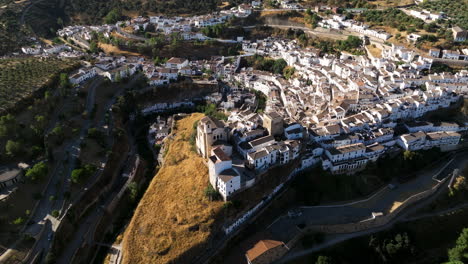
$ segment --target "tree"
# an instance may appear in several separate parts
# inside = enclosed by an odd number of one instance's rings
[[[104,18],[104,22],[107,24],[114,24],[120,20],[122,16],[122,15],[121,11],[115,8],[114,7]]]
[[[20,225],[24,223],[25,219],[21,217],[19,217],[17,218],[11,222],[15,225]]]
[[[10,140],[8,140],[5,147],[6,153],[7,155],[11,157],[15,157],[20,154],[24,152],[23,146],[22,143],[16,141]]]
[[[28,178],[34,181],[44,178],[47,175],[48,171],[48,167],[45,162],[42,162],[35,164],[32,168],[28,169],[25,175]]]
[[[116,76],[115,77],[115,82],[119,83],[123,80],[122,79],[120,72],[117,72]]]
[[[467,263],[468,261],[468,228],[464,228],[461,233],[457,240],[454,248],[449,249],[448,253],[449,261],[455,263]]]
[[[211,201],[219,200],[220,199],[220,195],[218,191],[214,189],[210,183],[208,183],[208,185],[205,189],[205,196]]]
[[[15,118],[11,114],[7,114],[7,115],[0,117],[0,137],[3,137],[12,136],[13,132],[14,134],[17,127],[17,126]]]
[[[64,24],[64,23],[62,18],[60,17],[58,18],[57,19],[57,24],[61,26],[62,28]]]
[[[85,179],[93,174],[96,171],[97,167],[91,164],[88,164],[78,169],[74,169],[72,172],[71,179],[73,183],[78,184],[82,182]]]
[[[105,135],[103,131],[96,129],[98,128],[91,128],[89,129],[88,130],[88,137],[94,139],[98,141],[103,141],[105,139]]]
[[[130,193],[130,199],[133,201],[135,201],[138,195],[138,184],[136,182],[132,182],[127,186],[129,187],[127,187]]]
[[[37,128],[41,130],[42,131],[43,131],[47,122],[45,117],[42,115],[37,115],[33,118],[35,119]]]
[[[58,217],[60,214],[61,213],[57,210],[53,210],[51,213],[51,214],[54,218],[58,218]]]
[[[59,144],[61,144],[63,142],[65,135],[64,130],[62,126],[58,124],[57,126],[52,129],[51,134],[52,135],[56,138],[56,142]]]
[[[275,60],[273,65],[272,68],[272,72],[278,74],[282,74],[284,69],[287,65],[287,62],[283,59],[277,59],[279,60]]]
[[[91,41],[89,50],[91,53],[95,53],[99,52],[99,49],[97,41],[93,40],[94,41]]]
[[[329,264],[333,263],[331,258],[326,256],[320,256],[316,259],[318,260],[314,263],[317,264]]]
[[[293,75],[295,72],[295,68],[293,67],[285,67],[283,71],[283,75],[286,79],[290,79]]]
[[[80,183],[83,179],[85,175],[85,173],[84,169],[80,168],[81,169],[75,169],[72,171],[71,178],[72,182],[76,184]]]
[[[61,88],[67,88],[69,85],[69,78],[67,74],[65,73],[60,73],[60,75],[59,79],[60,79],[59,83]]]

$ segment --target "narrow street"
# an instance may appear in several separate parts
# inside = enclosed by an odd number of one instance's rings
[[[119,192],[126,182],[125,174],[126,176],[132,168],[133,164],[124,164],[126,163],[120,165],[124,167],[124,171],[121,175],[121,179],[113,184],[111,193],[103,200],[98,203],[95,210],[93,210],[79,226],[74,235],[72,240],[67,244],[65,249],[58,259],[57,263],[62,264],[60,263],[66,264],[71,263],[74,256],[77,251],[84,243],[91,244],[95,243],[94,238],[95,230],[96,226],[105,213],[105,209]],[[114,94],[112,98],[107,101],[104,109],[109,109],[115,102],[119,96],[123,94],[126,89],[130,89],[141,76],[137,75],[133,78],[118,91]],[[131,147],[129,153],[121,153],[130,157],[135,155],[136,151],[136,145],[135,141],[127,129],[127,131],[130,137],[130,145]],[[99,174],[95,178],[90,180],[86,185],[89,187],[99,178]],[[100,127],[104,125],[104,115],[99,119],[98,126]]]

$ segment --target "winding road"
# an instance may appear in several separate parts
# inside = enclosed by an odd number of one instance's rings
[[[411,215],[417,214],[419,210],[427,206],[439,197],[439,195],[446,192],[448,188],[448,181],[446,181],[434,194],[423,200],[414,204],[391,220],[391,221],[384,225],[356,232],[350,233],[332,235],[331,238],[320,244],[309,249],[297,252],[292,251],[274,264],[280,264],[287,263],[296,259],[306,256],[334,245],[341,242],[357,237],[364,236],[385,230],[390,228],[398,222],[405,222],[430,217],[443,215],[448,213],[468,207],[468,203],[465,203],[452,208],[447,209],[443,211],[413,216]],[[466,165],[466,161],[468,157],[468,152],[459,153],[456,158],[450,161],[432,177],[435,179],[448,164],[452,163],[450,167],[462,168]]]
[[[39,236],[34,246],[29,253],[32,258],[42,252],[47,252],[51,246],[52,237],[68,208],[67,200],[63,195],[70,190],[71,182],[71,174],[76,165],[76,161],[80,151],[80,144],[83,141],[91,122],[90,120],[86,120],[81,128],[79,136],[68,142],[63,152],[67,154],[61,156],[56,162],[48,184],[43,196],[32,215],[31,220],[32,224],[24,231],[33,236]],[[89,112],[94,105],[94,90],[102,83],[103,79],[99,77],[91,81],[85,107]],[[57,219],[50,215],[53,210],[59,210],[61,218]],[[48,197],[55,196],[56,200],[51,201]],[[51,223],[50,228],[46,228],[48,220]],[[55,126],[53,121],[51,127]],[[62,186],[59,188],[56,186]]]

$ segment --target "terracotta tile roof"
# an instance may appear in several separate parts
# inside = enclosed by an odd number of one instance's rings
[[[247,251],[246,255],[250,262],[251,261],[252,261],[269,250],[284,245],[284,243],[280,241],[268,240],[260,240],[254,247]]]

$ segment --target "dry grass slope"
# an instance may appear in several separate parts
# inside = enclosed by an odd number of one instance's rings
[[[174,138],[170,140],[165,163],[153,180],[137,208],[135,213],[124,235],[123,242],[123,252],[124,256],[123,263],[168,263],[174,260],[186,251],[206,241],[213,229],[216,214],[221,210],[223,202],[209,202],[204,194],[208,179],[208,171],[203,159],[190,150],[189,140],[194,122],[202,118],[203,114],[193,114],[177,122],[177,128],[174,132]],[[179,258],[178,263],[183,263]]]

